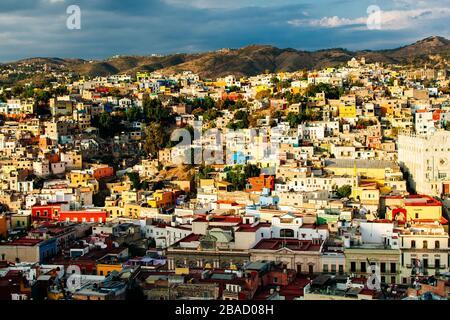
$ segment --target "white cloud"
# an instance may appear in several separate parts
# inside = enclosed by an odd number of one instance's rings
[[[450,17],[450,8],[423,8],[425,9],[403,10],[380,11],[380,19],[381,29],[388,30],[397,30],[409,28],[416,26],[420,22],[445,18]],[[307,26],[327,28],[335,28],[348,26],[354,28],[360,28],[361,26],[366,24],[368,17],[349,18],[334,16],[329,17],[324,17],[320,19],[301,19],[289,20],[288,24],[295,26]]]
[[[326,17],[319,19],[297,19],[288,21],[289,24],[296,26],[302,26],[307,25],[317,27],[332,28],[350,25],[362,24],[366,23],[367,18],[356,18],[358,19],[341,18],[337,16],[333,16],[331,17]]]
[[[177,6],[192,7],[199,9],[234,9],[248,7],[266,7],[295,4],[298,4],[298,0],[279,0],[275,1],[269,0],[163,0],[168,4]]]

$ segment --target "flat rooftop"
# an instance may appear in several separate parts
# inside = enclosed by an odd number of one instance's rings
[[[320,251],[321,245],[319,244],[313,244],[313,242],[309,240],[284,239],[263,239],[253,247],[253,249],[260,250],[273,250],[275,251],[284,248],[294,251],[309,251],[313,252],[316,251]]]

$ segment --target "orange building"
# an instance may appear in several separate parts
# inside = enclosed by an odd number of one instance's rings
[[[6,238],[7,236],[7,230],[8,232],[7,225],[7,220],[5,215],[0,215],[0,237]]]
[[[52,143],[50,139],[46,137],[40,137],[39,142],[39,148],[42,150],[44,150],[48,148],[48,147],[52,145]]]
[[[246,191],[249,192],[262,192],[262,190],[266,188],[272,190],[270,191],[274,190],[275,186],[275,177],[271,175],[268,175],[262,174],[258,177],[249,178]]]
[[[59,154],[50,154],[50,153],[46,155],[46,157],[49,161],[49,163],[56,163],[60,162],[60,158]]]
[[[97,222],[102,223],[106,222],[106,221],[108,217],[108,213],[105,211],[98,211],[83,210],[79,211],[70,211],[60,212],[59,219],[59,221],[85,222]]]
[[[97,180],[99,180],[103,178],[110,177],[114,175],[114,169],[111,167],[106,165],[104,166],[100,166],[93,168],[93,177]]]
[[[226,93],[226,92],[222,94],[222,100],[228,100],[235,101],[239,100],[240,97],[238,93],[234,92]]]

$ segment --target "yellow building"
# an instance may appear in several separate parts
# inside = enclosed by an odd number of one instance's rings
[[[363,246],[358,246],[347,248],[344,250],[346,265],[346,270],[358,277],[368,277],[370,268],[369,264],[376,264],[380,269],[381,281],[387,283],[400,283],[401,259],[401,253],[400,249],[386,248],[382,245],[378,247],[370,246],[367,247]]]
[[[126,203],[124,206],[123,212],[123,216],[125,217],[137,219],[140,217],[140,213],[141,209],[140,205],[135,203]]]
[[[389,170],[400,171],[399,166],[393,161],[378,160],[346,159],[330,159],[326,161],[326,170],[332,172],[336,175],[341,176],[347,175],[350,176],[354,176],[356,175],[362,178],[363,181],[375,181],[376,179],[377,184],[384,185],[385,177],[387,171]]]
[[[89,182],[88,181],[93,179],[93,176],[87,172],[78,170],[74,170],[69,173],[69,175],[70,183],[72,187],[78,187],[85,186]]]
[[[352,106],[340,105],[338,109],[339,111],[339,117],[342,118],[356,118],[356,106]]]
[[[352,198],[360,200],[361,202],[365,204],[378,205],[380,197],[380,192],[376,185],[374,184],[363,184],[356,187],[352,187],[352,192],[351,196]]]
[[[123,217],[124,213],[124,209],[123,207],[115,206],[107,206],[106,203],[104,208],[109,214],[110,221],[111,220],[115,219],[119,217]]]
[[[32,170],[33,168],[33,162],[32,160],[24,159],[18,159],[15,163],[16,168],[19,170],[25,169]]]
[[[27,101],[22,103],[21,108],[21,113],[26,114],[34,114],[35,110],[35,105],[33,100],[27,100]]]
[[[84,130],[91,126],[91,117],[89,113],[88,113],[84,110],[74,110],[73,115],[73,119],[77,122],[79,130]]]
[[[138,202],[137,201],[137,192],[135,191],[126,190],[128,191],[124,191],[121,193],[122,201],[123,204],[132,203]]]
[[[386,214],[386,218],[392,220],[403,220],[406,218],[407,221],[421,220],[438,221],[442,221],[442,203],[430,196],[424,195],[411,195],[402,199],[399,205],[387,208]],[[388,197],[386,203],[388,203],[389,198]]]
[[[74,170],[69,173],[70,186],[74,188],[86,187],[88,188],[95,193],[99,191],[99,185],[98,180],[94,179],[92,175],[85,171],[78,170]]]
[[[216,87],[226,87],[226,82],[222,80],[223,81],[217,81],[212,84]]]
[[[99,265],[98,263],[96,267],[97,271],[97,275],[107,276],[108,275],[112,272],[115,271],[120,272],[124,269],[123,268],[122,264],[104,264],[100,263]]]
[[[154,192],[151,198],[147,200],[148,205],[152,208],[167,208],[174,205],[175,201],[174,197],[174,193],[170,191],[159,190]]]
[[[273,88],[270,87],[266,85],[259,85],[254,87],[255,91],[256,94],[262,91],[270,90],[271,93],[273,93]]]
[[[107,183],[107,189],[109,189],[112,194],[116,193],[120,194],[131,189],[131,183],[127,181],[127,182],[109,183]]]
[[[215,183],[214,179],[200,179],[200,188],[210,187],[214,187]]]

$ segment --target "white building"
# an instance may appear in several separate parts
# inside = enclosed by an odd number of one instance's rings
[[[400,135],[398,141],[398,159],[400,166],[408,172],[410,185],[414,188],[416,192],[433,196],[439,196],[442,194],[450,194],[450,132],[446,131],[438,131],[430,136],[412,136]]]
[[[418,110],[415,115],[415,130],[417,134],[422,135],[427,135],[431,134],[435,131],[435,127],[433,119],[433,113],[430,111]]]

